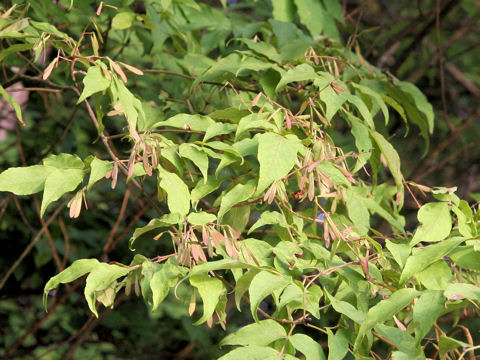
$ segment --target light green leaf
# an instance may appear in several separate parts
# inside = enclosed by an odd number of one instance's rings
[[[328,360],[343,360],[349,349],[349,344],[348,337],[344,329],[339,329],[335,334],[329,329],[327,329],[328,339],[328,347],[329,351]]]
[[[243,296],[247,291],[253,279],[258,273],[261,270],[255,269],[257,268],[252,268],[246,272],[238,279],[237,279],[235,287],[235,302],[238,310],[241,311],[240,303]]]
[[[152,296],[153,300],[152,311],[155,311],[163,300],[165,299],[169,292],[169,289],[177,283],[178,279],[177,273],[174,271],[174,267],[175,266],[168,262],[164,264],[161,264],[161,268],[156,272],[155,272],[150,281],[150,287],[152,291]]]
[[[351,126],[351,132],[355,139],[355,144],[359,154],[357,162],[352,172],[353,174],[362,168],[370,158],[373,146],[369,133],[368,128],[357,118],[350,113],[346,112],[348,120]]]
[[[295,136],[284,137],[280,135],[272,133],[258,134],[258,140],[259,144],[258,151],[258,159],[260,166],[258,186],[256,191],[256,195],[259,195],[275,181],[284,177],[291,171],[295,164],[297,159],[297,153],[300,149],[301,145],[300,140]]]
[[[205,274],[206,275],[195,275],[189,278],[190,284],[198,289],[198,291],[203,302],[203,315],[194,325],[198,325],[208,320],[212,316],[215,309],[219,301],[220,297],[225,290],[223,284],[219,279],[211,277]]]
[[[83,181],[84,171],[80,169],[65,169],[59,168],[49,174],[46,179],[45,182],[44,194],[43,195],[41,207],[40,216],[43,216],[49,204],[59,199],[63,195],[68,192],[75,190],[79,184]]]
[[[240,347],[233,350],[228,353],[217,360],[277,360],[288,359],[282,356],[274,349],[269,347],[252,345],[253,346]]]
[[[395,345],[400,351],[410,355],[410,359],[415,359],[420,356],[421,356],[422,352],[421,348],[417,345],[415,343],[414,339],[406,332],[398,328],[387,326],[383,324],[378,324],[380,325],[375,326],[375,331]]]
[[[451,352],[459,347],[466,348],[472,347],[471,346],[471,345],[467,343],[460,341],[450,337],[445,336],[441,336],[438,344],[439,348],[439,352],[440,358],[442,358],[443,359],[448,352]]]
[[[406,262],[405,266],[400,277],[399,283],[401,287],[413,276],[426,268],[435,261],[440,259],[448,254],[465,240],[464,238],[451,238],[436,244],[430,245],[421,249],[418,249],[416,253],[409,257]]]
[[[480,271],[480,252],[476,251],[475,250],[474,246],[460,246],[455,248],[449,256],[456,265],[461,267],[465,269]]]
[[[453,283],[448,285],[447,289],[444,291],[444,295],[448,300],[452,301],[459,300],[467,298],[475,301],[480,302],[480,287],[471,284],[463,283]]]
[[[130,11],[122,11],[117,14],[113,17],[111,27],[115,30],[123,30],[127,29],[131,27],[134,21],[136,16],[134,12]]]
[[[390,252],[395,260],[402,270],[404,266],[407,259],[410,254],[411,250],[409,244],[405,243],[395,243],[388,239],[387,238],[385,243],[386,247]]]
[[[171,213],[177,213],[184,217],[189,213],[190,207],[190,194],[187,186],[178,175],[172,173],[165,170],[159,166],[159,172],[160,180],[159,185],[167,194],[167,201],[168,207]]]
[[[206,132],[209,127],[216,122],[207,116],[184,114],[178,114],[164,121],[161,121],[153,125],[152,128],[166,127],[170,127],[187,130],[199,131]]]
[[[221,135],[228,134],[235,131],[237,129],[237,125],[233,124],[217,122],[209,126],[206,131],[203,139],[203,143],[210,139],[216,136]]]
[[[101,92],[109,88],[111,84],[111,80],[107,79],[104,75],[102,70],[101,70],[100,66],[92,66],[88,69],[87,74],[83,80],[84,88],[80,97],[77,102],[77,105],[83,101],[88,97],[96,93]]]
[[[213,214],[208,213],[204,212],[199,212],[195,213],[190,213],[187,218],[188,221],[191,225],[198,226],[213,222],[216,220],[216,216]]]
[[[398,205],[402,206],[403,204],[404,197],[403,176],[401,172],[400,165],[400,159],[398,154],[394,147],[379,133],[375,131],[370,131],[371,136],[377,145],[380,151],[383,155],[387,163],[389,169],[394,179],[395,183],[397,187],[397,197],[396,201]]]
[[[353,83],[352,81],[352,86],[362,94],[363,94],[370,97],[378,106],[381,110],[383,114],[385,120],[385,124],[388,124],[389,118],[389,112],[384,100],[380,94],[370,88],[370,87],[359,84]]]
[[[429,134],[433,133],[434,123],[434,114],[432,105],[428,101],[426,97],[413,83],[409,82],[405,82],[396,82],[395,85],[399,87],[403,92],[409,95],[415,104],[416,109],[422,113],[425,117]]]
[[[286,22],[290,22],[294,19],[296,11],[295,6],[293,0],[272,0],[273,10],[273,15],[274,19],[279,21]]]
[[[199,168],[201,172],[204,179],[204,183],[206,183],[208,176],[208,166],[209,166],[207,154],[199,147],[197,145],[184,143],[179,146],[179,152],[181,156],[190,160]]]
[[[239,109],[235,107],[231,107],[217,110],[207,115],[211,118],[215,120],[227,120],[233,122],[237,122],[242,118],[250,114],[251,113],[247,110],[243,109]]]
[[[428,333],[443,309],[445,300],[442,291],[429,291],[423,293],[418,299],[413,307],[413,323],[415,327],[415,337],[417,345],[420,344],[423,339]]]
[[[443,260],[437,260],[420,272],[418,272],[415,276],[420,283],[426,288],[430,290],[445,290],[449,281],[451,280],[452,274],[449,265]]]
[[[17,100],[13,97],[0,85],[0,95],[2,95],[7,102],[12,106],[15,112],[17,118],[24,126],[25,124],[23,118],[21,109],[20,105]]]
[[[289,277],[271,273],[267,271],[262,271],[253,278],[249,288],[250,302],[250,309],[254,318],[258,323],[257,309],[263,299],[275,291],[280,291],[286,287],[290,283],[291,279]]]
[[[266,120],[268,116],[268,113],[263,113],[259,114],[255,113],[244,117],[241,119],[238,125],[235,136],[235,140],[239,139],[246,131],[253,129],[260,129],[271,130],[277,133],[278,129],[276,125]]]
[[[287,334],[283,326],[271,319],[267,319],[243,327],[222,339],[219,346],[232,345],[252,345],[265,346],[279,339],[285,338]]]
[[[357,323],[362,324],[365,319],[366,314],[361,311],[357,309],[351,304],[347,302],[336,299],[335,297],[328,293],[326,289],[323,289],[329,299],[332,306],[337,312],[345,315]]]
[[[233,207],[224,215],[223,220],[224,223],[229,225],[239,234],[243,233],[250,218],[251,208],[248,204],[244,206]]]
[[[326,358],[321,345],[310,337],[303,334],[299,333],[292,335],[289,339],[293,346],[299,351],[305,355],[305,360],[326,360]]]
[[[285,227],[289,226],[282,214],[276,211],[264,211],[260,216],[260,217],[250,228],[248,232],[248,234],[249,234],[256,229],[265,225],[278,224],[279,224],[284,227]]]
[[[130,240],[130,247],[132,246],[134,241],[143,234],[158,228],[166,227],[183,222],[183,218],[180,214],[176,213],[170,213],[158,218],[152,219],[148,224],[140,228],[136,228]]]
[[[324,30],[325,18],[328,16],[325,11],[320,1],[312,0],[294,0],[297,7],[301,23],[306,26],[312,35],[313,36],[321,35]]]
[[[252,265],[239,261],[227,258],[225,259],[210,261],[195,265],[190,271],[189,276],[192,276],[200,274],[206,274],[210,272],[210,271],[232,269],[247,269],[252,268]]]
[[[275,90],[277,93],[284,89],[287,84],[293,82],[297,82],[311,80],[318,78],[318,76],[315,71],[310,65],[306,64],[302,64],[297,66],[293,69],[289,70],[283,75],[281,79],[277,85]]]
[[[367,331],[371,330],[374,327],[388,320],[392,319],[392,317],[401,311],[410,304],[414,297],[419,294],[417,290],[410,288],[403,288],[391,294],[389,298],[382,300],[368,311],[365,321],[361,325],[355,342],[354,349],[357,349]]]
[[[0,173],[0,191],[8,191],[18,195],[28,195],[43,191],[46,179],[56,169],[52,167],[40,165],[34,165],[27,167],[16,167],[10,168]]]
[[[197,184],[191,193],[191,197],[192,205],[196,208],[196,203],[202,198],[207,195],[219,188],[221,184],[225,181],[225,177],[218,177],[210,176],[205,184],[203,181],[198,181]]]
[[[131,135],[136,129],[137,121],[139,116],[144,120],[146,116],[145,115],[141,101],[131,93],[129,89],[125,85],[122,81],[117,78],[113,79],[117,92],[117,96],[128,122],[129,127],[129,131]]]
[[[221,222],[223,217],[233,206],[249,199],[253,194],[255,190],[255,181],[251,180],[244,184],[237,184],[222,197],[219,211],[217,215],[219,222]]]
[[[428,203],[422,206],[418,212],[418,220],[420,223],[410,244],[412,247],[420,242],[437,242],[443,240],[450,234],[452,226],[452,221],[448,204],[444,202],[436,202],[432,203]]]
[[[90,273],[87,278],[84,292],[87,303],[91,311],[98,317],[98,314],[95,305],[98,292],[107,288],[115,281],[119,278],[128,274],[131,271],[127,268],[123,267],[113,264],[102,263],[98,263],[91,269]]]
[[[361,98],[351,94],[345,94],[347,101],[354,105],[357,109],[359,113],[365,121],[365,122],[368,126],[371,129],[375,129],[375,128],[372,116],[369,110]]]
[[[68,267],[64,270],[55,276],[49,279],[44,288],[43,301],[44,307],[46,308],[47,297],[49,292],[57,288],[59,284],[63,284],[71,282],[84,275],[92,271],[100,262],[96,259],[81,259],[75,261]]]
[[[71,168],[76,169],[84,169],[84,163],[77,155],[62,153],[63,154],[55,155],[51,154],[46,158],[42,161],[45,166],[51,166],[56,168],[67,169]]]
[[[93,185],[99,180],[105,177],[105,176],[113,167],[113,163],[112,165],[109,161],[103,160],[101,160],[95,157],[92,161],[90,165],[91,170],[90,173],[89,181],[87,186],[87,190],[90,190]]]

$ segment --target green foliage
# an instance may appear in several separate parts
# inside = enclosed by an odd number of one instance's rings
[[[37,62],[43,50],[54,49],[54,59],[44,67],[41,84],[64,90],[93,126],[86,144],[99,140],[96,146],[71,147],[57,155],[42,156],[42,166],[28,159],[29,166],[8,168],[0,174],[0,190],[23,196],[44,191],[38,215],[42,218],[61,197],[69,198],[70,217],[80,216],[83,197],[89,198],[92,214],[100,196],[125,196],[115,205],[124,213],[131,192],[140,207],[150,207],[143,226],[136,223],[129,245],[139,248],[126,264],[103,262],[79,252],[67,267],[48,281],[44,289],[44,305],[48,307],[48,296],[58,287],[86,276],[84,296],[91,312],[99,317],[100,304],[111,309],[123,295],[140,294],[153,314],[179,298],[183,310],[173,309],[196,325],[220,326],[225,330],[235,309],[228,303],[235,301],[239,313],[246,302],[251,312],[244,328],[232,321],[237,330],[223,337],[220,346],[236,346],[219,359],[321,359],[368,358],[372,351],[397,359],[425,359],[433,342],[442,356],[457,349],[474,347],[453,338],[428,336],[439,318],[480,302],[480,292],[475,279],[479,257],[477,212],[447,188],[427,189],[435,200],[423,204],[418,211],[418,226],[413,234],[406,229],[404,208],[406,184],[401,168],[401,159],[385,126],[394,118],[416,125],[427,144],[434,125],[433,107],[413,83],[401,82],[371,65],[342,44],[337,25],[343,23],[340,1],[273,0],[264,21],[253,24],[245,13],[189,0],[165,1],[145,0],[145,13],[135,13],[132,1],[119,2],[117,7],[99,2],[94,12],[87,1],[60,12],[54,4],[40,2],[4,9],[0,32],[8,67],[21,57],[16,52],[27,52]],[[106,215],[114,231],[94,247],[102,249],[102,261],[113,247],[112,238],[121,221]],[[0,86],[0,92],[11,105],[22,123],[19,105]],[[55,9],[60,19],[49,25],[49,8]],[[59,29],[64,20],[74,29],[66,34]],[[110,189],[101,186],[111,179]]]

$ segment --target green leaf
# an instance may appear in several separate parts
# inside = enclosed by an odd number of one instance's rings
[[[223,217],[233,206],[249,199],[253,194],[255,190],[255,181],[251,180],[244,184],[237,184],[222,197],[219,211],[217,215],[219,222],[221,222]]]
[[[267,271],[261,271],[254,277],[251,283],[249,288],[250,302],[250,309],[254,318],[258,323],[257,309],[263,299],[275,291],[279,291],[285,288],[289,284],[291,280],[289,277],[271,273]]]
[[[449,205],[445,202],[436,202],[432,203],[428,203],[422,206],[418,212],[418,220],[420,223],[410,243],[412,247],[420,242],[437,242],[443,240],[450,234],[452,226],[452,222]]]
[[[288,359],[282,356],[274,349],[269,347],[252,345],[253,346],[242,347],[236,348],[217,360],[277,360]]]
[[[402,206],[404,198],[403,177],[400,167],[400,160],[399,156],[397,152],[391,144],[379,133],[371,130],[370,133],[372,138],[377,145],[380,151],[383,155],[387,163],[389,169],[394,179],[395,183],[397,187],[397,196],[396,201],[398,205]]]
[[[480,287],[471,284],[461,283],[454,283],[448,285],[446,290],[444,291],[444,295],[448,300],[452,301],[459,300],[467,298],[479,302],[480,300]]]
[[[79,99],[78,98],[77,105],[83,101],[88,97],[96,93],[104,91],[110,87],[111,83],[110,79],[105,78],[104,74],[100,66],[92,66],[88,69],[87,74],[83,80],[84,88]]]
[[[55,168],[41,165],[34,165],[27,167],[17,167],[10,168],[0,173],[0,191],[8,191],[18,195],[30,195],[41,191],[44,189],[45,181],[50,174],[56,170]]]
[[[410,96],[414,103],[416,109],[424,115],[426,122],[429,135],[432,134],[434,126],[434,114],[432,105],[428,101],[426,97],[413,83],[409,82],[405,82],[396,82],[395,85],[399,87],[402,91]]]
[[[238,310],[241,311],[240,303],[243,296],[247,291],[253,279],[258,273],[260,270],[254,268],[249,270],[238,279],[237,279],[235,287],[235,302]]]
[[[404,266],[407,259],[410,254],[411,250],[409,244],[405,243],[398,243],[400,244],[395,243],[388,239],[387,238],[385,243],[386,247],[390,252],[395,260],[402,270]]]
[[[76,155],[63,153],[58,155],[50,155],[42,161],[45,166],[50,166],[61,169],[84,169],[84,162]]]
[[[452,274],[449,265],[443,260],[437,260],[420,272],[415,275],[416,279],[426,288],[430,290],[445,290],[449,281],[451,280]]]
[[[287,84],[293,82],[297,82],[311,80],[318,78],[318,76],[315,71],[310,65],[306,64],[302,64],[297,66],[293,69],[289,70],[283,75],[281,79],[277,85],[275,90],[277,93],[284,89]]]
[[[328,360],[343,360],[349,349],[349,344],[348,337],[344,329],[339,329],[335,334],[329,329],[327,329],[328,339],[328,347],[329,351]]]
[[[212,316],[215,309],[219,301],[220,297],[225,291],[224,287],[222,283],[219,279],[211,277],[205,274],[206,275],[195,275],[189,278],[190,284],[198,289],[198,291],[203,302],[203,315],[194,325],[198,325],[208,320]]]
[[[183,219],[181,215],[177,213],[170,213],[165,215],[160,218],[153,219],[146,225],[140,228],[136,228],[130,240],[130,247],[132,247],[134,241],[143,234],[158,228],[166,227],[183,222]]]
[[[7,102],[12,106],[15,112],[17,118],[24,126],[25,124],[23,118],[21,109],[20,105],[17,100],[13,97],[0,85],[0,95],[2,95]]]
[[[87,276],[85,288],[84,292],[87,303],[91,311],[98,317],[98,315],[95,304],[97,297],[97,292],[101,291],[107,288],[115,281],[119,278],[126,275],[130,272],[130,269],[113,264],[102,263],[98,263],[91,270],[89,275]]]
[[[209,127],[216,122],[207,116],[184,114],[178,114],[164,121],[161,121],[153,125],[152,128],[165,127],[170,127],[187,130],[199,131],[206,132]]]
[[[213,222],[216,220],[216,216],[213,214],[208,213],[204,212],[199,212],[195,213],[190,213],[187,218],[187,220],[191,225],[198,226]]]
[[[275,132],[278,130],[276,125],[266,120],[268,116],[268,113],[257,114],[259,113],[254,113],[249,115],[242,118],[239,123],[236,132],[235,136],[235,140],[237,140],[247,131],[253,129],[258,129],[271,130]]]
[[[208,161],[208,157],[206,153],[202,151],[202,149],[196,145],[192,144],[187,144],[185,143],[180,145],[179,152],[181,156],[190,160],[199,168],[201,172],[204,179],[204,183],[206,183],[208,176],[208,168],[209,164]]]
[[[372,146],[372,141],[369,135],[369,130],[359,119],[347,112],[346,111],[348,121],[349,121],[351,128],[351,132],[355,139],[355,144],[359,154],[357,161],[352,173],[354,173],[361,169],[366,163],[370,159],[373,145]]]
[[[243,233],[245,229],[250,218],[251,211],[251,207],[249,205],[243,206],[233,207],[224,215],[223,220],[224,223],[229,225],[239,234]]]
[[[417,345],[420,344],[423,339],[428,333],[443,309],[445,300],[442,291],[429,291],[423,293],[418,299],[413,307],[413,318],[412,320],[415,327],[415,337]]]
[[[370,97],[378,106],[381,110],[383,114],[385,120],[385,124],[387,124],[389,120],[389,112],[384,100],[381,95],[367,86],[362,85],[360,84],[352,83],[352,86],[362,94],[363,94]]]
[[[159,174],[160,180],[159,185],[167,194],[167,201],[168,207],[171,213],[177,213],[184,217],[189,213],[190,207],[190,194],[187,186],[178,175],[172,173],[165,170],[159,166]]]
[[[117,14],[113,17],[111,27],[115,30],[123,30],[127,29],[131,27],[134,21],[136,16],[134,12],[128,11],[122,11]]]
[[[90,173],[89,181],[87,186],[87,190],[90,190],[93,185],[99,180],[105,177],[105,176],[113,167],[113,163],[112,165],[109,161],[103,160],[101,160],[95,157],[94,158],[90,165],[91,170]]]
[[[417,252],[408,258],[399,280],[399,285],[402,286],[413,276],[426,268],[435,261],[438,260],[447,255],[456,247],[466,240],[462,238],[451,238],[436,244],[431,245],[417,250]]]
[[[439,352],[440,358],[444,358],[447,353],[452,351],[458,348],[458,347],[467,348],[471,347],[471,345],[467,343],[460,341],[450,337],[445,336],[441,336],[438,344],[439,348]]]
[[[252,267],[252,265],[239,261],[227,258],[225,259],[210,261],[195,265],[190,271],[189,276],[201,274],[206,274],[210,272],[210,271],[232,269],[248,269]]]
[[[326,20],[328,17],[320,1],[312,0],[294,0],[297,7],[301,23],[306,26],[312,35],[313,36],[321,35],[323,33]]]
[[[205,135],[202,141],[205,142],[210,139],[216,136],[228,134],[235,131],[237,129],[237,125],[235,124],[223,123],[219,122],[213,124],[208,127],[205,133]]]
[[[197,184],[191,193],[191,198],[192,204],[195,208],[199,200],[205,196],[209,194],[219,188],[221,184],[225,181],[225,177],[220,177],[210,176],[205,184],[203,181],[198,181]]]
[[[480,252],[474,250],[474,246],[459,246],[452,251],[449,256],[455,264],[465,269],[480,271]]]
[[[222,339],[219,346],[232,345],[251,345],[264,346],[282,338],[286,338],[287,334],[283,326],[271,319],[267,319],[243,327]]]
[[[257,186],[256,195],[258,196],[274,182],[286,176],[291,171],[295,164],[297,159],[297,153],[301,146],[299,139],[295,136],[284,137],[280,135],[272,133],[266,133],[258,136],[258,141],[259,145],[258,150],[258,160],[260,164],[258,187]]]
[[[382,300],[368,311],[365,321],[361,325],[355,341],[354,349],[357,349],[366,333],[374,327],[388,320],[392,319],[392,317],[401,311],[412,302],[415,296],[419,294],[417,290],[409,288],[404,288],[392,293],[390,297],[384,300]]]
[[[59,199],[63,195],[68,192],[75,190],[79,184],[83,181],[84,171],[80,169],[65,169],[59,168],[49,174],[45,180],[45,184],[41,207],[40,216],[43,216],[49,204]]]
[[[285,227],[289,226],[282,214],[276,211],[264,211],[260,216],[260,217],[250,228],[248,232],[248,234],[249,234],[256,229],[265,225],[278,224],[279,224],[284,227]]]
[[[345,301],[338,300],[330,294],[328,292],[325,288],[324,291],[327,295],[328,299],[329,299],[332,306],[337,312],[345,315],[357,323],[362,324],[365,319],[366,314],[361,311],[357,309],[351,304]]]
[[[71,282],[84,275],[92,271],[100,262],[96,259],[81,259],[75,261],[68,267],[64,270],[55,276],[49,279],[44,288],[43,301],[44,306],[46,310],[47,297],[49,292],[57,288],[59,284],[63,284]]]
[[[152,291],[152,296],[153,300],[152,311],[155,311],[163,300],[165,299],[169,292],[169,289],[175,285],[178,280],[178,274],[174,271],[174,267],[175,266],[168,262],[160,265],[160,269],[154,273],[150,281],[150,287]]]
[[[279,21],[286,22],[290,22],[294,19],[296,11],[295,5],[293,0],[272,0],[273,10],[273,15],[274,19]]]
[[[305,355],[305,360],[326,360],[326,358],[321,345],[310,337],[306,335],[298,333],[293,335],[289,339],[293,346],[299,351]]]
[[[400,351],[410,355],[412,360],[418,356],[421,356],[422,352],[421,348],[417,345],[412,337],[406,332],[398,328],[388,326],[381,324],[375,326],[375,331],[383,337],[388,340],[397,347]]]

